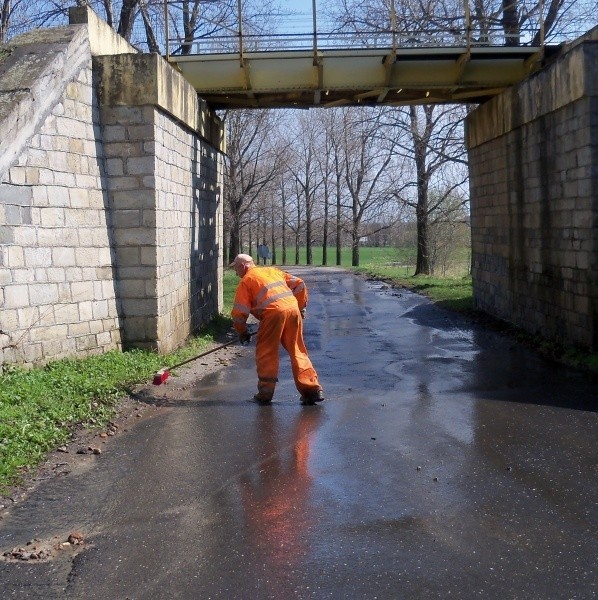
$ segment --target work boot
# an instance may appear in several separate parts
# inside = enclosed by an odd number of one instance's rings
[[[317,403],[325,400],[324,394],[322,389],[319,390],[311,391],[303,394],[301,398],[301,403],[304,405],[313,405]]]
[[[255,402],[258,404],[262,405],[266,405],[271,404],[272,400],[272,396],[267,396],[263,394],[259,393],[258,393],[254,395],[253,400]]]

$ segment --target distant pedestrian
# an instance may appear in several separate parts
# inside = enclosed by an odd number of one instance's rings
[[[279,349],[281,344],[289,354],[295,386],[301,395],[301,403],[310,405],[324,400],[323,390],[318,380],[318,376],[309,358],[303,337],[303,322],[308,298],[307,289],[302,279],[274,267],[257,267],[251,256],[240,253],[230,265],[241,279],[236,291],[232,313],[233,323],[242,343],[249,342],[250,336],[247,331],[246,321],[250,313],[260,321],[256,344],[256,361],[258,380],[258,392],[253,399],[260,404],[269,404],[272,400],[278,378],[279,364]]]
[[[262,265],[266,265],[269,258],[270,260],[270,252],[269,248],[265,242],[262,242],[262,244],[258,245],[257,251],[258,259],[258,264],[260,264],[260,259]]]

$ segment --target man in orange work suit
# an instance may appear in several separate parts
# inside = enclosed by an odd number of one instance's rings
[[[269,404],[272,400],[278,378],[279,362],[279,344],[283,346],[290,356],[292,371],[296,387],[301,395],[302,404],[312,405],[324,400],[323,390],[319,383],[317,374],[309,358],[303,337],[303,320],[308,297],[306,286],[301,279],[274,267],[257,267],[251,256],[246,254],[239,254],[230,265],[241,279],[236,291],[233,308],[231,313],[234,327],[238,334],[242,343],[250,340],[246,324],[247,319],[251,313],[260,321],[256,345],[256,360],[258,380],[258,392],[253,399],[260,404]]]

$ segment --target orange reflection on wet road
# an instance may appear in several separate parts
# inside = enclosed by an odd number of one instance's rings
[[[283,426],[276,419],[284,419],[284,415],[277,417],[272,407],[262,407],[257,413],[255,425],[257,465],[252,472],[241,477],[242,502],[250,547],[269,568],[269,592],[276,598],[287,592],[285,580],[287,574],[310,557],[310,536],[314,523],[314,512],[310,498],[312,479],[310,472],[310,458],[314,437],[322,413],[319,407],[307,407],[297,415],[287,444],[281,439]]]

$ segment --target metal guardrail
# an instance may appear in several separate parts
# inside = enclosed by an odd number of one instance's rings
[[[436,47],[447,48],[456,47],[463,48],[484,47],[529,46],[538,37],[540,42],[533,45],[541,47],[544,43],[544,28],[541,9],[534,27],[530,25],[512,34],[507,32],[499,19],[483,20],[474,18],[469,4],[471,0],[463,0],[463,14],[452,18],[445,18],[442,26],[437,25],[420,29],[401,30],[397,24],[394,0],[390,0],[388,20],[391,28],[360,32],[318,31],[316,0],[312,0],[311,28],[305,21],[301,24],[309,31],[289,31],[265,34],[247,34],[243,30],[242,0],[237,0],[236,23],[220,27],[231,33],[194,38],[170,37],[168,22],[172,17],[169,12],[185,6],[180,0],[164,0],[164,8],[166,57],[183,54],[224,54],[254,52],[305,50],[328,50],[354,48],[429,48]],[[330,22],[324,22],[330,28]]]
[[[501,32],[490,33],[476,38],[468,38],[467,34],[442,31],[401,33],[396,35],[391,32],[374,31],[366,35],[318,32],[315,36],[311,33],[297,34],[255,35],[245,35],[243,39],[243,48],[245,52],[252,52],[311,50],[314,46],[314,38],[317,38],[315,44],[318,50],[384,48],[430,48],[497,47],[507,46],[509,37]],[[240,51],[239,39],[235,36],[215,36],[208,38],[195,40],[191,47],[191,54],[221,54],[236,53]],[[181,47],[185,41],[181,39],[170,40],[172,47]],[[529,44],[519,44],[525,46]]]

